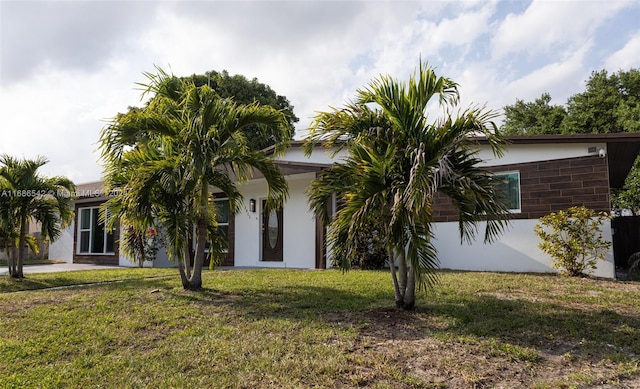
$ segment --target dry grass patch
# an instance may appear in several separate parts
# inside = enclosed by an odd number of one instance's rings
[[[638,284],[585,279],[566,279],[548,275],[442,272],[441,283],[434,291],[420,295],[416,312],[404,312],[389,308],[394,301],[388,272],[262,270],[205,272],[205,290],[197,293],[181,290],[177,273],[160,274],[135,270],[102,274],[101,281],[116,280],[120,282],[77,288],[0,294],[0,387],[110,387],[216,387],[245,388],[264,387],[499,388],[639,387],[640,369],[640,288]],[[0,279],[0,289],[15,290],[10,281]],[[38,281],[48,285],[58,283],[44,277]],[[88,279],[96,280],[96,274],[87,274]],[[51,277],[71,277],[69,273]]]

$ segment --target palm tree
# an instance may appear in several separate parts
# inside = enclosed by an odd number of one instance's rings
[[[460,241],[472,241],[478,231],[477,222],[486,221],[484,240],[489,242],[501,233],[506,224],[507,207],[489,172],[480,168],[475,139],[480,135],[485,137],[496,155],[500,155],[503,141],[492,121],[496,114],[482,109],[470,108],[453,116],[459,97],[456,83],[447,78],[438,77],[428,65],[422,63],[406,84],[386,76],[380,77],[358,91],[356,100],[344,108],[317,114],[305,144],[306,153],[311,153],[317,143],[338,150],[347,149],[348,155],[344,161],[322,172],[309,188],[310,206],[329,226],[328,238],[340,266],[346,269],[359,231],[373,228],[381,234],[386,247],[395,293],[395,301],[398,308],[413,309],[415,304],[415,286],[430,287],[437,281],[436,271],[439,265],[434,244],[434,202],[437,196],[447,196],[459,211]],[[436,94],[445,114],[439,120],[429,121],[430,104]],[[342,204],[333,217],[328,211],[335,195]]]
[[[145,94],[153,94],[146,106],[117,116],[112,124],[103,129],[101,136],[102,155],[106,163],[106,180],[109,187],[118,187],[122,194],[109,200],[105,208],[139,231],[144,231],[155,223],[159,226],[170,257],[178,263],[184,289],[200,289],[202,284],[201,272],[205,258],[205,246],[208,242],[211,250],[219,252],[224,243],[215,232],[216,218],[211,187],[222,191],[229,200],[230,213],[235,215],[240,209],[243,198],[236,185],[249,179],[256,169],[263,175],[268,185],[268,208],[279,207],[288,194],[287,184],[279,169],[265,153],[251,150],[242,130],[248,126],[256,126],[266,133],[275,131],[281,139],[287,139],[288,126],[286,116],[280,111],[256,104],[240,105],[229,99],[222,99],[207,85],[198,87],[192,81],[176,78],[159,69],[157,74],[145,73],[151,82],[144,85]],[[194,226],[196,246],[192,257],[191,252],[191,238]],[[277,148],[281,152],[285,145],[279,144]]]
[[[75,192],[75,186],[72,181],[65,177],[44,177],[38,174],[38,169],[49,161],[45,157],[39,157],[34,160],[24,159],[18,159],[5,154],[0,156],[0,187],[3,195],[0,199],[0,212],[2,233],[5,246],[17,246],[17,256],[9,255],[9,274],[15,278],[23,278],[24,247],[28,244],[33,249],[33,239],[28,236],[28,227],[30,219],[40,223],[42,238],[53,241],[60,236],[62,229],[69,225],[73,218],[73,211],[71,194]]]

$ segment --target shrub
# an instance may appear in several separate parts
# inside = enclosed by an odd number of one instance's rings
[[[354,250],[354,254],[351,260],[351,266],[367,270],[372,270],[383,269],[387,260],[387,256],[385,248],[379,232],[375,229],[359,230],[355,238],[356,249]]]
[[[534,232],[543,240],[538,245],[541,249],[552,257],[554,264],[554,268],[559,269],[564,275],[575,276],[585,275],[596,268],[597,259],[604,259],[606,253],[611,246],[611,242],[604,240],[600,228],[610,217],[607,213],[599,212],[581,206],[570,208],[566,211],[555,212],[540,218],[540,223],[534,227]]]
[[[387,261],[387,256],[383,240],[380,233],[373,224],[369,224],[366,228],[359,229],[356,233],[349,247],[344,244],[347,238],[346,234],[340,238],[340,243],[335,244],[332,249],[333,255],[333,266],[338,267],[346,265],[351,268],[357,268],[365,270],[372,270],[383,269]]]

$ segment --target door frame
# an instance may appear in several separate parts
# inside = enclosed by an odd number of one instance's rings
[[[260,233],[260,262],[283,262],[284,242],[284,220],[283,209],[282,207],[276,210],[278,225],[278,235],[276,247],[271,253],[267,252],[267,242],[266,238],[267,230],[266,224],[268,220],[265,211],[266,198],[260,198],[260,219],[259,223]],[[267,254],[273,254],[272,258]]]

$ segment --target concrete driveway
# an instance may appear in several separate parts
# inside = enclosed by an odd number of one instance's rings
[[[109,269],[113,269],[120,268],[117,266],[100,265],[84,264],[80,264],[61,263],[57,264],[35,265],[27,265],[23,266],[23,274],[41,273],[62,272],[70,271],[89,270]],[[0,275],[8,275],[8,267],[0,267]]]

